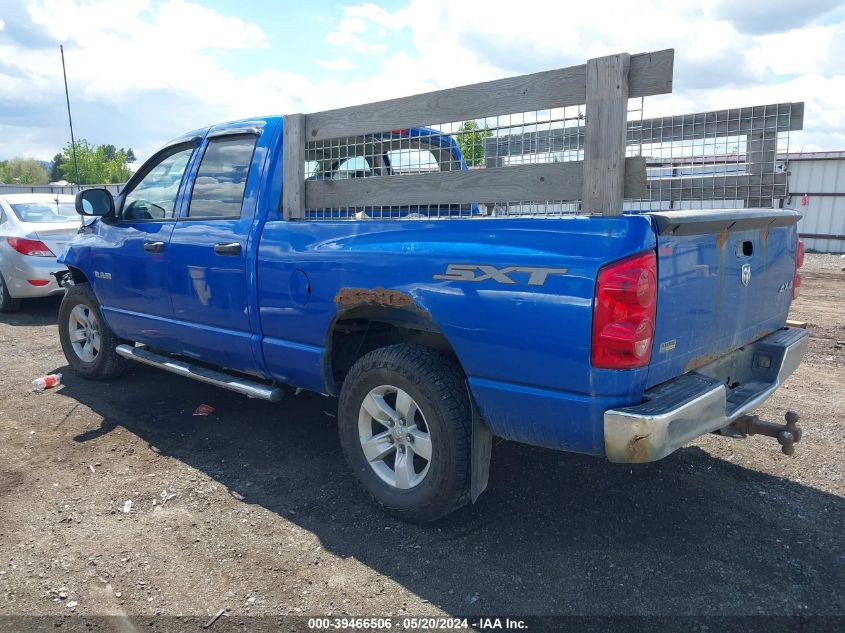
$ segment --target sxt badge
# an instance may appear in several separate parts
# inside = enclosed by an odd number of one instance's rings
[[[446,272],[442,274],[435,274],[432,278],[441,280],[477,282],[492,280],[501,284],[514,284],[519,283],[510,277],[511,274],[520,273],[528,275],[528,285],[535,286],[543,286],[550,275],[567,275],[568,268],[558,268],[515,266],[509,266],[501,269],[488,265],[466,264],[448,264]]]

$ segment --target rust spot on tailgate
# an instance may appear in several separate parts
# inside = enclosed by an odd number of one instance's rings
[[[715,353],[705,354],[692,358],[687,364],[684,369],[684,373],[688,372],[703,366],[715,360],[728,353],[729,352],[724,352],[720,353]]]
[[[724,247],[727,242],[729,234],[727,229],[724,229],[716,234],[716,239],[717,245],[720,249]]]
[[[747,341],[735,341],[731,346],[724,350],[717,353],[711,353],[705,354],[692,358],[687,364],[684,369],[684,373],[694,370],[742,348],[767,336],[779,328],[764,328],[756,331]]]
[[[769,226],[767,225],[760,229],[759,236],[761,242],[764,243],[767,241],[769,234]]]
[[[411,309],[420,313],[426,313],[414,303],[413,299],[409,294],[396,290],[391,290],[379,287],[374,289],[358,288],[343,288],[339,290],[334,299],[335,304],[340,308],[349,308],[364,305],[374,305],[404,309]]]

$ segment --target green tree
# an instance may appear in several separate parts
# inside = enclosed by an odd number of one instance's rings
[[[17,157],[5,162],[0,167],[0,182],[12,184],[45,184],[49,182],[48,174],[39,161],[31,159]]]
[[[484,139],[491,137],[494,133],[485,126],[481,129],[476,120],[469,120],[462,123],[456,135],[456,141],[468,166],[478,166],[484,164]]]
[[[113,145],[106,145],[94,146],[84,139],[80,139],[76,144],[76,161],[78,162],[79,184],[100,184],[123,183],[132,175],[127,163],[127,153],[122,149],[116,151]],[[69,143],[63,150],[60,169],[65,178],[70,181],[75,182],[77,178],[72,145]]]
[[[131,175],[131,171],[128,166],[127,152],[120,148],[112,159],[107,162],[108,183],[123,183],[127,181]]]
[[[136,158],[132,149],[124,150],[124,148],[116,149],[115,145],[107,144],[102,146],[107,161],[113,161],[121,152],[124,154],[126,163],[132,163],[136,161]]]
[[[64,177],[61,170],[61,166],[64,161],[63,155],[60,152],[53,157],[49,177],[51,182],[59,181]]]
[[[110,144],[105,144],[101,146],[103,150],[105,159],[108,161],[113,161],[117,154],[117,150],[115,146]]]

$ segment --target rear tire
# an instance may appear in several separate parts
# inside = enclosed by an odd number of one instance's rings
[[[93,380],[105,380],[119,376],[126,368],[128,361],[116,353],[115,348],[120,344],[125,342],[114,335],[103,320],[100,305],[88,282],[68,287],[59,309],[58,326],[61,345],[65,356],[72,370],[79,376]]]
[[[11,297],[4,279],[0,273],[0,313],[11,313],[19,310],[21,305],[21,299],[16,299]]]
[[[339,404],[339,430],[342,449],[353,472],[373,500],[387,512],[408,522],[432,522],[468,503],[470,486],[471,410],[463,373],[452,359],[433,349],[416,345],[400,344],[378,349],[365,355],[355,363],[344,381]]]

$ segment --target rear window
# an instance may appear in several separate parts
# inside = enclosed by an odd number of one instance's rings
[[[246,182],[257,138],[253,135],[214,138],[210,141],[201,162],[193,189],[189,210],[189,217],[218,218],[236,218],[240,216]]]
[[[342,139],[336,144],[306,144],[305,174],[307,180],[341,180],[376,176],[401,175],[443,171],[459,171],[466,168],[456,157],[457,148],[452,145],[448,136],[439,134],[430,134],[424,131],[413,130],[409,133],[390,132],[387,136],[371,135]]]
[[[10,205],[18,219],[23,222],[34,223],[40,223],[79,222],[79,217],[76,211],[73,203],[22,203]]]
[[[331,180],[342,180],[352,178],[356,178],[367,177],[375,175],[367,158],[360,156],[355,156],[354,158],[350,158],[343,161],[339,165],[331,174]]]

